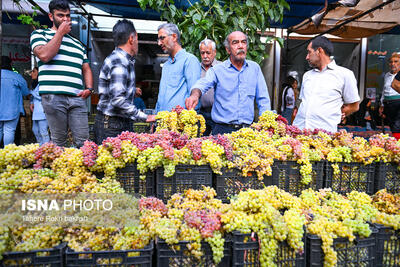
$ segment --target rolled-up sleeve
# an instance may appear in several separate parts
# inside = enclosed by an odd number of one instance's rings
[[[258,68],[258,72],[257,76],[258,80],[257,79],[256,96],[256,102],[258,106],[259,111],[259,115],[261,115],[264,111],[269,110],[271,109],[270,100],[268,90],[265,79],[261,71],[261,68]]]
[[[215,86],[217,81],[215,72],[213,68],[210,68],[206,73],[206,75],[202,78],[197,81],[191,88],[191,92],[194,89],[200,89],[203,95],[204,94],[211,88],[215,88]]]

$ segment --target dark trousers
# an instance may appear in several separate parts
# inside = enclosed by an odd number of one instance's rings
[[[200,109],[200,112],[199,112],[205,119],[206,125],[206,129],[204,133],[203,132],[203,136],[207,136],[211,134],[214,123],[211,118],[211,108],[209,109]]]
[[[390,128],[393,133],[400,133],[400,99],[398,100],[388,100],[390,101],[385,100],[384,103],[384,114],[385,114],[389,124]]]
[[[108,116],[97,110],[94,127],[94,134],[95,140],[98,145],[102,144],[102,141],[108,137],[116,137],[124,131],[133,131],[133,124],[132,120],[125,118],[113,116]]]
[[[212,135],[223,134],[227,133],[231,133],[240,129],[244,127],[249,127],[249,125],[245,124],[239,125],[223,124],[219,123],[215,123],[213,128],[212,131]]]

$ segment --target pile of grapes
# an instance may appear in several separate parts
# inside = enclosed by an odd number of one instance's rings
[[[398,203],[399,195],[392,195],[383,190],[371,197],[364,193],[353,191],[344,196],[327,189],[316,191],[310,189],[304,190],[299,198],[273,186],[258,190],[250,190],[240,193],[231,199],[230,203],[226,204],[215,198],[216,192],[207,186],[200,190],[189,189],[182,194],[174,194],[165,205],[160,199],[152,197],[141,198],[138,203],[139,220],[132,225],[120,228],[110,227],[73,228],[45,227],[0,227],[0,254],[6,251],[26,251],[53,247],[62,242],[68,242],[68,246],[77,251],[127,250],[144,248],[152,240],[162,239],[175,251],[180,249],[179,242],[187,241],[185,253],[191,264],[201,261],[204,255],[203,244],[208,243],[213,252],[212,256],[214,264],[218,264],[224,256],[224,248],[225,238],[236,231],[257,236],[260,248],[258,260],[262,266],[276,266],[278,249],[281,242],[286,242],[294,253],[303,254],[305,249],[303,241],[304,234],[313,234],[321,238],[324,255],[324,266],[337,266],[337,253],[333,246],[333,240],[338,237],[347,238],[351,243],[357,236],[361,238],[371,236],[370,223],[378,223],[398,230],[400,226],[400,217]]]

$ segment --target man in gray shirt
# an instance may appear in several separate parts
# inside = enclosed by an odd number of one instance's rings
[[[207,70],[221,62],[215,59],[216,55],[216,46],[215,42],[211,40],[206,38],[200,42],[199,47],[201,58],[201,79],[206,75]],[[206,130],[203,135],[210,135],[214,123],[211,118],[211,111],[214,101],[214,88],[210,88],[200,99],[201,104],[200,113],[205,118],[206,122]]]

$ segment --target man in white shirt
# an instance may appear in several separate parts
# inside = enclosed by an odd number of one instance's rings
[[[400,68],[400,55],[397,53],[393,53],[389,59],[389,64],[390,72],[387,72],[384,77],[384,82],[382,95],[381,100],[381,106],[379,109],[379,113],[382,117],[386,117],[393,135],[395,137],[398,139],[400,138],[400,94],[395,90],[391,86],[395,76],[399,72]]]
[[[306,72],[304,75],[300,95],[301,103],[293,124],[301,129],[323,129],[330,132],[337,132],[337,126],[345,117],[358,110],[360,98],[358,94],[357,82],[352,71],[343,67],[336,65],[335,61],[331,59],[333,52],[333,45],[326,37],[320,36],[311,41],[308,46],[306,59],[310,65],[314,69]]]

